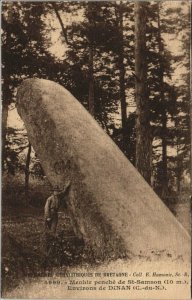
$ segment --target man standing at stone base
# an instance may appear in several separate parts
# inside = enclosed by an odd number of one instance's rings
[[[68,189],[70,183],[67,183],[67,184],[63,190],[62,190],[57,186],[55,186],[53,190],[53,194],[46,200],[46,203],[44,208],[45,222],[45,227],[46,231],[47,231],[54,236],[56,235],[56,231],[58,222],[58,211],[64,196]]]

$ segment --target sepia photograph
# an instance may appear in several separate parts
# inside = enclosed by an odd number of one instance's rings
[[[2,163],[1,180],[1,299],[72,299],[191,300],[191,208],[192,204],[191,175],[190,62],[191,32],[191,1],[181,0],[144,1],[140,0],[104,1],[36,1],[22,1],[2,0],[1,5],[1,80],[2,97],[1,146]]]

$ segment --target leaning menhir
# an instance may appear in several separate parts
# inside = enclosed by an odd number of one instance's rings
[[[30,141],[39,157],[43,168],[50,182],[54,185],[64,186],[69,179],[71,183],[68,198],[68,208],[77,234],[81,234],[86,242],[91,246],[96,256],[103,257],[118,257],[125,253],[131,256],[142,254],[148,256],[160,251],[166,251],[175,256],[182,255],[190,260],[190,239],[189,235],[128,160],[92,117],[74,97],[64,88],[55,82],[39,79],[28,79],[18,88],[17,103],[18,111],[25,124]]]

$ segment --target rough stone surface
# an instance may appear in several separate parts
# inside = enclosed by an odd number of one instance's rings
[[[68,209],[71,215],[77,234],[82,235],[91,246],[96,256],[105,257],[105,256],[116,257],[127,252],[129,256],[142,255],[147,256],[151,253],[158,253],[162,251],[190,259],[190,236],[154,192],[114,143],[91,116],[82,106],[66,89],[54,82],[40,79],[27,79],[18,89],[17,103],[18,111],[25,124],[28,133],[29,139],[41,161],[44,170],[51,183],[63,187],[69,179],[71,183],[68,200]]]

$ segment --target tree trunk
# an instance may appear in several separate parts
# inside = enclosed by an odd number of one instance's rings
[[[163,173],[161,185],[162,186],[162,190],[161,195],[162,193],[162,198],[166,198],[168,194],[168,184],[167,163],[167,138],[166,140],[167,132],[167,117],[166,113],[167,113],[166,109],[164,93],[164,69],[163,65],[164,47],[162,42],[161,33],[160,9],[160,8],[160,2],[158,5],[158,40],[159,52],[160,62],[159,60],[160,65],[159,70],[159,75],[160,95],[160,100],[163,107],[164,107],[162,117],[162,137],[161,135],[162,143],[162,175]]]
[[[179,147],[178,142],[178,136],[177,138],[177,146],[176,144],[177,148],[176,146],[177,152],[177,159],[176,163],[177,167],[176,172],[176,182],[178,196],[180,194],[181,190],[181,186],[182,170],[182,159],[180,155]],[[175,125],[178,126],[178,124],[176,123],[178,123],[176,119]]]
[[[177,191],[178,195],[180,195],[181,189],[181,173],[179,168],[181,167],[179,163],[179,161],[177,165],[178,170],[177,175]]]
[[[119,54],[118,59],[119,75],[120,93],[121,113],[122,125],[123,145],[123,150],[126,151],[127,136],[126,132],[127,112],[126,96],[125,91],[125,73],[124,56],[123,29],[123,13],[122,8],[120,3],[117,8],[117,12],[119,31]]]
[[[2,103],[2,169],[4,172],[4,164],[6,156],[6,141],[7,127],[8,111],[8,105],[4,100]]]
[[[31,145],[29,142],[27,155],[26,159],[25,174],[25,195],[26,203],[30,202],[29,201],[28,197],[29,195],[29,174],[30,176],[29,168],[30,164],[31,152]]]
[[[94,117],[95,113],[95,109],[94,96],[94,69],[93,65],[94,59],[94,50],[92,45],[90,45],[89,48],[89,88],[88,101],[88,105],[90,114]]]
[[[163,173],[161,185],[162,187],[162,197],[164,200],[168,194],[168,182],[167,165],[167,142],[166,138],[167,132],[167,122],[166,111],[162,119],[162,175]]]
[[[151,179],[150,151],[151,145],[150,122],[149,121],[149,106],[147,96],[146,77],[147,79],[146,53],[146,3],[144,2],[136,1],[135,4],[135,68],[136,82],[135,89],[137,110],[136,111],[137,115],[136,126],[136,167],[138,170],[148,183],[150,183]]]

